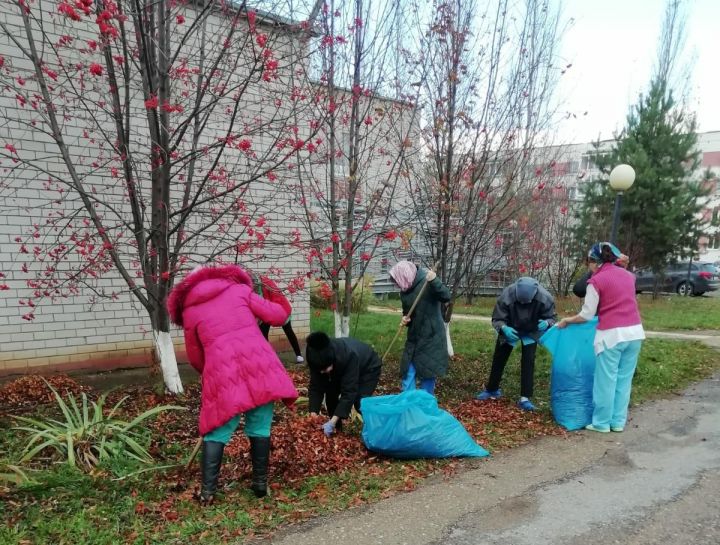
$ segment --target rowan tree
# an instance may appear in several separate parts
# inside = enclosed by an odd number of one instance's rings
[[[409,175],[408,162],[416,151],[417,88],[409,85],[409,80],[397,75],[408,66],[401,39],[414,3],[380,2],[375,4],[358,0],[342,3],[331,0],[325,4],[318,17],[321,33],[316,64],[317,84],[304,92],[312,96],[317,109],[318,135],[313,144],[318,150],[301,171],[296,193],[305,234],[300,243],[314,272],[329,283],[328,297],[335,316],[335,333],[337,337],[349,335],[353,291],[357,289],[371,261],[388,246],[394,246],[403,238],[402,219],[397,215],[399,182]]]
[[[438,267],[438,273],[456,298],[464,293],[472,291],[478,282],[497,267],[505,267],[517,252],[511,243],[518,230],[511,225],[525,226],[526,205],[533,192],[542,192],[546,185],[543,171],[536,171],[534,151],[548,143],[544,137],[554,124],[556,111],[552,94],[558,79],[570,67],[559,62],[557,50],[561,36],[560,15],[543,1],[529,0],[520,4],[500,0],[482,5],[471,0],[457,0],[436,3],[423,37],[420,61],[429,68],[421,91],[423,148],[428,153],[410,180],[409,192],[414,201],[418,235],[413,241],[417,254]],[[453,308],[450,303],[445,314],[446,322],[450,320]]]
[[[23,235],[17,237],[17,270],[4,272],[14,278],[25,278],[27,295],[19,302],[27,308],[23,318],[33,321],[38,304],[91,294],[90,302],[118,299],[130,294],[147,314],[167,388],[172,392],[182,392],[165,302],[176,276],[199,263],[243,262],[280,260],[294,237],[284,218],[285,183],[296,175],[298,163],[314,153],[310,145],[300,136],[313,121],[303,113],[304,101],[288,99],[287,90],[304,82],[311,22],[296,24],[246,8],[245,2],[166,0],[22,0],[4,3],[0,13],[0,33],[18,54],[10,58],[0,57],[0,99],[3,109],[0,131],[4,195],[26,211],[28,222]],[[290,290],[303,289],[305,278],[290,271]]]

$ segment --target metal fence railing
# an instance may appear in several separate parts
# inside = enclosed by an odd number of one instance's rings
[[[473,296],[494,296],[499,295],[509,282],[498,280],[484,280],[477,285],[473,290]],[[372,287],[372,291],[375,296],[383,298],[392,293],[398,293],[398,288],[390,279],[388,274],[375,278]]]

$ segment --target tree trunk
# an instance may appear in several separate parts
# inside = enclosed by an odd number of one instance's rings
[[[177,394],[183,393],[183,388],[179,373],[174,347],[170,333],[167,331],[161,331],[153,330],[154,347],[161,367],[164,382],[167,389],[170,393]]]
[[[350,329],[350,316],[341,314],[339,311],[334,311],[335,338],[349,337]]]
[[[184,392],[179,373],[177,360],[171,336],[169,332],[169,317],[167,311],[163,305],[154,312],[153,327],[153,335],[154,347],[157,359],[160,363],[163,378],[167,391],[173,394],[180,394]]]
[[[660,287],[664,281],[664,277],[663,277],[657,272],[653,271],[655,274],[655,278],[652,293],[652,299],[654,302],[658,298],[660,291]]]

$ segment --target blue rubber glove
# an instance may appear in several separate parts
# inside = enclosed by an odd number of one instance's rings
[[[543,332],[547,330],[549,326],[549,324],[547,320],[539,320],[538,323],[538,330],[541,332]]]
[[[515,343],[520,340],[517,330],[509,326],[505,325],[506,326],[502,326],[501,330],[506,339],[510,344]]]
[[[323,431],[327,437],[330,437],[335,431],[335,426],[332,421],[333,420],[328,420],[322,427]]]

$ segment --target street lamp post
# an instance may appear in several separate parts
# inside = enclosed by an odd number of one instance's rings
[[[616,244],[617,231],[619,222],[622,195],[626,191],[633,185],[635,178],[635,170],[629,165],[625,164],[621,164],[614,167],[610,174],[609,182],[610,186],[616,193],[610,241],[612,244]]]

